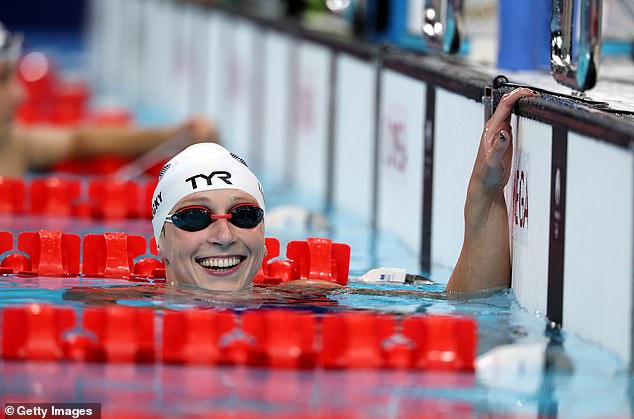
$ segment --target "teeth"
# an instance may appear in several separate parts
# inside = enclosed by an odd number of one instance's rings
[[[210,258],[202,259],[198,261],[199,264],[206,268],[218,269],[219,268],[225,269],[234,267],[240,263],[240,257],[227,257],[225,258]]]

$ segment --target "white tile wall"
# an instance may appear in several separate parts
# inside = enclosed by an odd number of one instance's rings
[[[374,175],[375,125],[375,94],[376,70],[373,62],[361,60],[345,54],[340,54],[337,59],[337,75],[335,145],[335,165],[334,204],[336,208],[355,215],[368,224],[371,220],[373,210],[372,206]]]
[[[255,26],[241,19],[236,19],[232,26],[234,44],[227,52],[224,71],[224,96],[221,100],[225,122],[223,126],[224,134],[224,139],[234,152],[242,157],[248,162],[253,160],[251,141],[252,137],[252,119],[253,81],[254,73],[259,67],[259,63],[254,62],[255,40],[262,34]]]
[[[256,138],[255,141],[262,141],[263,145],[261,149],[263,154],[261,161],[263,166],[263,172],[266,173],[270,182],[278,184],[286,181],[285,176],[288,172],[290,154],[288,148],[289,133],[292,113],[289,108],[291,97],[290,64],[290,55],[295,42],[287,35],[274,31],[267,31],[264,35],[264,69],[265,75],[263,99],[262,138]]]
[[[545,124],[519,117],[514,131],[515,151],[514,165],[507,191],[507,204],[510,208],[510,219],[513,255],[512,286],[520,303],[529,311],[538,311],[545,315],[547,306],[549,242],[551,176],[552,144],[552,128]],[[513,189],[518,192],[519,202],[513,202]],[[525,216],[525,209],[528,209],[528,217]]]
[[[632,348],[633,271],[632,260],[634,252],[632,232],[634,210],[632,197],[634,173],[634,157],[630,150],[619,148],[594,139],[571,133],[568,142],[564,277],[563,320],[564,329],[600,343],[614,351],[624,359],[630,361]]]
[[[420,253],[421,246],[424,142],[423,123],[425,111],[425,100],[426,86],[423,82],[388,69],[383,71],[382,80],[382,94],[380,108],[380,128],[378,169],[379,173],[378,206],[377,222],[379,227],[394,233],[415,252]]]
[[[304,193],[314,197],[320,202],[324,202],[326,197],[327,171],[328,107],[330,80],[330,70],[332,55],[331,49],[311,42],[301,42],[298,47],[298,77],[293,100],[293,134],[290,140],[295,142],[297,161],[294,174],[294,180]]]
[[[433,186],[432,198],[431,261],[438,269],[451,268],[455,265],[462,245],[464,225],[464,206],[468,182],[475,159],[484,122],[484,109],[483,105],[457,94],[438,88],[436,94],[435,134],[434,149]]]
[[[226,60],[228,35],[225,28],[232,23],[231,19],[222,14],[213,12],[206,15],[207,35],[207,39],[205,42],[208,46],[206,57],[207,82],[205,88],[205,113],[215,120],[218,123],[221,130],[220,135],[223,136],[223,111],[225,108],[223,105],[225,78],[225,74],[224,69]]]

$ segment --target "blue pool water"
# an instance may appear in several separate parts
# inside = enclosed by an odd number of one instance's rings
[[[306,294],[263,288],[247,299],[219,298],[209,293],[166,289],[164,285],[89,278],[59,278],[19,277],[10,275],[0,278],[0,307],[31,302],[44,302],[73,307],[79,312],[95,303],[153,307],[159,312],[166,308],[217,307],[239,311],[284,306],[321,313],[353,309],[389,313],[401,317],[420,313],[469,315],[478,320],[478,356],[502,345],[512,345],[519,350],[533,344],[547,347],[549,371],[528,361],[521,368],[519,355],[496,373],[491,365],[474,373],[462,373],[380,370],[270,370],[251,367],[102,364],[0,361],[0,391],[4,401],[19,400],[69,402],[101,402],[105,413],[111,417],[138,415],[169,417],[223,415],[231,417],[463,417],[502,416],[529,417],[630,417],[632,408],[631,377],[620,360],[600,347],[570,335],[549,329],[547,319],[538,313],[530,313],[519,307],[511,290],[461,299],[448,299],[443,294],[444,282],[428,285],[371,285],[351,282],[350,289],[324,295]],[[416,256],[393,236],[375,232],[346,214],[331,213],[328,227],[316,231],[299,226],[281,231],[268,230],[266,235],[278,237],[282,243],[311,236],[326,236],[352,247],[350,274],[351,279],[376,266],[402,266],[416,274]],[[128,220],[103,223],[92,220],[0,216],[0,230],[18,232],[48,228],[83,234],[106,231],[124,231],[151,237],[149,220]],[[268,187],[269,208],[289,202],[308,208],[311,204]]]

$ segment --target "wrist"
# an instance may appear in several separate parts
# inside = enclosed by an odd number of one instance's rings
[[[473,230],[478,231],[491,222],[496,222],[502,218],[506,218],[507,212],[506,201],[503,188],[497,187],[493,187],[476,182],[471,182],[468,188],[465,206],[465,226],[468,232]]]
[[[486,183],[472,176],[468,185],[467,192],[467,202],[475,200],[480,201],[480,200],[485,201],[496,202],[500,200],[504,200],[504,191],[505,185]]]

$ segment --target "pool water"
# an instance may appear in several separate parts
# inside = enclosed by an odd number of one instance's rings
[[[478,417],[485,416],[546,417],[630,417],[632,413],[632,380],[623,363],[612,354],[593,344],[553,328],[542,314],[527,312],[519,306],[511,289],[490,294],[448,299],[444,292],[446,276],[442,273],[437,283],[416,285],[374,285],[354,282],[354,278],[376,266],[401,266],[418,275],[416,256],[395,237],[375,232],[349,215],[330,212],[327,227],[267,228],[267,235],[280,238],[282,250],[288,241],[314,236],[325,236],[352,246],[349,287],[329,292],[306,292],[296,288],[256,287],[241,296],[228,296],[195,289],[178,289],[162,284],[137,283],[124,280],[88,278],[46,278],[8,275],[0,278],[0,307],[37,302],[73,307],[80,314],[86,307],[112,305],[154,308],[159,315],[166,309],[218,308],[239,313],[248,310],[288,307],[320,314],[356,310],[388,313],[400,318],[418,314],[443,314],[473,316],[478,322],[478,355],[484,359],[490,350],[502,347],[517,352],[511,359],[492,364],[478,363],[476,373],[369,369],[327,370],[296,370],[247,367],[184,365],[6,361],[0,361],[0,392],[4,401],[101,402],[104,417],[370,417]],[[2,216],[0,220],[0,229],[16,233],[46,228],[81,234],[119,230],[151,237],[151,225],[146,219],[105,222],[79,219],[24,216]],[[310,204],[268,188],[269,209],[288,202],[315,210]],[[547,354],[536,360],[535,353]]]

